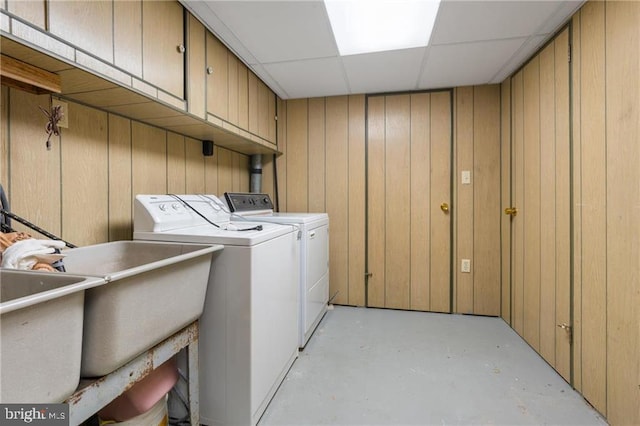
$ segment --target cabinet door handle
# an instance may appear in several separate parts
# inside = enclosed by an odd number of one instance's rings
[[[214,71],[213,68],[209,66],[209,67],[206,68],[207,75],[208,73],[210,76],[213,72]]]
[[[183,44],[179,44],[177,47],[177,51],[180,53],[184,53],[186,50],[185,46]]]

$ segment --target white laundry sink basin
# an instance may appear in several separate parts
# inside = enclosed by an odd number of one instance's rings
[[[0,277],[0,403],[60,403],[75,391],[79,383],[83,329],[83,305],[85,289],[104,284],[104,279],[61,274],[1,269]]]
[[[68,273],[103,277],[108,284],[88,290],[85,297],[84,330],[81,377],[96,377],[108,374],[199,318],[203,310],[211,262],[215,251],[221,250],[224,246],[137,241],[118,241],[73,249],[65,251],[64,265]]]

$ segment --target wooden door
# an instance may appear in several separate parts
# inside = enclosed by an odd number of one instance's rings
[[[442,312],[451,312],[451,146],[452,142],[451,115],[451,91],[409,94],[368,97],[368,104],[368,148],[367,265],[367,306]]]
[[[511,79],[512,101],[512,206],[518,210],[512,217],[512,322],[512,327],[566,379],[570,380],[571,335],[570,300],[571,285],[570,268],[571,259],[570,246],[570,165],[568,29],[550,43],[519,72]]]
[[[229,78],[228,69],[228,55],[227,48],[212,34],[207,31],[206,41],[207,85],[207,111],[211,114],[227,121],[228,117],[229,90],[228,83]]]

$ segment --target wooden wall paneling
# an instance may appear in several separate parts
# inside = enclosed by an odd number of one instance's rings
[[[228,51],[227,53],[228,69],[228,121],[234,125],[238,125],[239,113],[239,95],[238,68],[239,60],[232,52]]]
[[[410,196],[410,214],[411,218],[410,239],[410,309],[425,311],[429,310],[430,280],[429,225],[431,217],[431,212],[429,206],[431,181],[430,176],[430,167],[426,167],[431,163],[430,152],[430,94],[425,93],[411,95],[411,148],[410,171],[411,175]]]
[[[573,231],[572,239],[573,247],[573,283],[571,307],[572,311],[572,346],[571,353],[572,364],[571,369],[572,385],[582,394],[582,311],[581,307],[582,293],[582,214],[582,200],[581,177],[582,173],[581,152],[581,72],[581,10],[574,15],[571,22],[572,30],[571,36],[572,44],[572,61],[574,65],[571,68],[571,112],[573,117],[571,126],[572,138],[571,154],[573,165],[571,186]]]
[[[540,105],[539,82],[539,58],[535,57],[523,68],[524,100],[524,204],[521,212],[524,225],[524,245],[525,249],[524,258],[524,332],[523,336],[532,347],[539,351],[540,331],[540,215],[541,208],[540,201]]]
[[[9,189],[9,107],[9,88],[3,85],[0,88],[0,147],[0,182],[7,193]]]
[[[571,335],[564,330],[557,327],[557,324],[571,324],[571,177],[570,124],[569,62],[566,55],[569,43],[569,30],[565,29],[555,40],[555,131],[556,146],[555,150],[556,168],[556,199],[555,203],[557,214],[555,225],[556,239],[556,321],[555,368],[567,381],[571,383]]]
[[[456,230],[456,256],[454,257],[456,282],[454,305],[454,312],[461,313],[473,313],[474,305],[474,272],[476,260],[474,256],[474,189],[476,176],[474,170],[474,86],[456,88],[456,123],[455,127],[456,133],[456,169],[454,181],[456,186],[457,199],[451,214],[455,216]],[[460,267],[462,259],[470,259],[472,263],[471,273],[462,273]],[[465,170],[471,173],[472,183],[468,185],[462,185],[460,173]],[[439,202],[434,207],[440,206]]]
[[[451,136],[452,119],[451,114],[451,96],[449,91],[431,93],[431,121],[430,125],[431,133],[431,166],[432,170],[431,181],[431,196],[430,207],[432,216],[431,223],[431,281],[430,310],[438,312],[451,312],[451,236],[451,212],[445,213],[440,210],[440,203],[445,202],[451,206],[451,147],[452,143]]]
[[[221,147],[218,151],[218,195],[227,192],[233,192],[233,167],[232,152]]]
[[[236,152],[232,152],[232,191],[236,192],[240,192],[240,155]]]
[[[206,97],[207,92],[206,77],[206,31],[204,26],[199,20],[189,13],[188,15],[187,42],[187,83],[186,87],[187,91],[187,101],[189,113],[203,119],[207,118]]]
[[[204,161],[205,163],[205,193],[212,195],[219,195],[218,186],[218,161],[219,153],[222,148],[220,148],[214,145],[214,149],[213,156],[205,157]]]
[[[349,299],[348,272],[348,152],[348,96],[326,98],[326,166],[326,192],[332,196],[326,199],[326,211],[331,219],[330,228],[330,298],[336,295],[334,302],[338,304],[347,304]],[[292,206],[292,201],[289,197],[288,208],[292,211],[297,211]],[[296,177],[290,174],[289,183]],[[292,147],[290,144],[289,151],[290,156]],[[294,116],[290,113],[289,120]]]
[[[259,80],[253,72],[249,70],[248,73],[248,131],[254,134],[259,135],[259,124],[258,113],[259,109],[258,94],[258,84]]]
[[[45,95],[37,96],[19,90],[9,89],[9,158],[10,172],[8,184],[4,186],[8,196],[12,212],[56,235],[61,235],[62,228],[61,207],[61,187],[60,138],[52,136],[50,151],[45,148],[46,134],[44,130],[46,119],[38,107],[48,109],[50,97]],[[14,228],[28,232],[35,237],[44,238],[37,233],[19,224],[12,222]]]
[[[132,239],[133,208],[132,203],[133,197],[137,194],[132,194],[132,161],[131,121],[118,115],[108,114],[108,136],[109,140],[108,157],[108,169],[109,183],[108,198],[109,204],[108,208],[109,216],[109,241],[126,240]]]
[[[367,271],[370,275],[367,281],[367,306],[378,308],[384,307],[385,289],[384,283],[386,274],[384,261],[386,230],[385,202],[386,196],[385,177],[386,171],[384,158],[385,148],[385,96],[372,96],[367,98],[367,250],[368,254],[367,261]]]
[[[512,206],[516,207],[519,212],[517,216],[511,218],[512,224],[512,305],[512,326],[522,337],[524,330],[524,212],[526,207],[524,203],[524,106],[523,71],[519,71],[512,79],[512,115],[513,129],[512,156],[513,160],[512,167]]]
[[[108,165],[108,128],[107,113],[102,111],[74,103],[68,103],[68,119],[69,127],[63,130],[64,134],[61,133],[61,178],[60,182],[62,189],[62,237],[73,244],[81,246],[106,242],[109,238],[108,200],[109,196]],[[89,179],[78,177],[91,177]]]
[[[503,214],[505,208],[511,207],[511,146],[512,142],[511,135],[511,79],[507,78],[501,85],[501,196],[501,299],[501,316],[505,322],[511,325],[511,221],[510,216]]]
[[[287,101],[287,153],[286,158],[287,180],[286,184],[287,202],[287,211],[294,212],[304,212],[308,211],[307,199],[308,183],[308,176],[307,172],[308,164],[308,103],[307,99]]]
[[[540,340],[539,351],[542,356],[550,365],[555,366],[556,325],[556,231],[556,143],[555,136],[556,132],[555,107],[555,42],[550,42],[539,55],[539,64],[540,100],[539,104],[540,118],[540,198],[541,202],[540,217],[540,307],[539,318]]]
[[[45,0],[34,1],[12,0],[7,0],[7,7],[8,11],[25,20],[39,28],[44,29],[46,28]]]
[[[408,211],[411,199],[411,179],[410,170],[411,148],[411,126],[410,95],[394,95],[386,97],[386,109],[385,122],[386,134],[385,153],[386,171],[385,175],[386,197],[386,230],[385,257],[386,283],[385,307],[403,309],[410,308],[410,278],[411,226]]]
[[[308,100],[308,183],[308,199],[307,204],[309,212],[324,212],[326,208],[325,205],[325,153],[326,149],[325,144],[325,98],[313,98]]]
[[[262,192],[269,194],[275,206],[275,198],[274,165],[276,161],[274,161],[274,155],[270,154],[263,154],[262,159]]]
[[[500,184],[500,85],[486,85],[474,87],[474,139],[473,152],[474,163],[472,175],[474,192],[473,199],[473,231],[474,247],[472,268],[473,272],[474,297],[473,314],[496,316],[500,315],[500,261],[496,253],[500,253],[500,226],[501,222],[500,193],[496,190]]]
[[[348,181],[348,244],[349,250],[348,255],[349,263],[348,292],[349,296],[348,305],[365,306],[365,287],[364,283],[365,263],[365,222],[366,218],[365,211],[365,186],[365,95],[359,95],[349,96],[348,120],[349,124],[348,145],[349,170]]]
[[[607,213],[606,209],[607,173],[606,160],[607,150],[605,121],[606,113],[605,56],[605,23],[604,2],[589,2],[582,8],[581,21],[581,56],[581,131],[582,153],[581,164],[582,168],[581,183],[582,197],[582,272],[582,393],[589,402],[603,414],[607,415],[606,378],[606,369],[602,367],[607,363],[606,333],[607,315],[606,307],[607,288],[606,284],[607,270],[606,250],[607,236]]]
[[[113,1],[113,34],[114,44],[113,48],[114,56],[114,64],[120,68],[138,77],[142,77],[142,1]]]
[[[248,130],[249,128],[249,108],[248,75],[248,70],[245,64],[239,61],[238,62],[238,126],[243,129]]]
[[[279,118],[277,123],[278,127],[278,150],[283,154],[276,157],[276,162],[277,182],[274,182],[274,191],[277,184],[278,202],[280,211],[287,211],[287,158],[288,138],[287,129],[288,101],[279,100],[278,105],[278,116]],[[275,181],[276,176],[274,176]]]
[[[607,208],[607,307],[607,419],[612,424],[640,424],[640,309],[638,305],[640,298],[640,179],[640,147],[640,82],[637,72],[640,67],[640,36],[638,29],[640,18],[640,2],[609,2],[605,4],[606,14],[606,104]]]
[[[49,31],[56,36],[108,62],[113,64],[113,3],[109,1],[78,2],[72,1],[48,1]]]
[[[182,194],[191,193],[192,191],[187,190],[187,168],[188,162],[185,147],[185,137],[172,132],[167,132],[167,193]]]
[[[166,162],[167,155],[166,132],[158,128],[134,121],[132,121],[132,182],[133,194],[163,194],[167,193],[167,185]]]
[[[207,92],[207,108],[208,112],[215,115],[220,118],[227,120],[228,116],[229,89],[228,84],[228,50],[212,33],[206,32],[206,66],[212,70],[211,74],[207,73],[206,94]]]
[[[202,141],[186,137],[185,139],[186,177],[186,193],[204,193],[206,188],[205,181],[205,158],[202,153]]]
[[[184,29],[183,8],[180,3],[172,1],[164,1],[146,0],[142,2],[143,34],[143,46],[142,51],[144,80],[161,88],[179,98],[184,98],[184,54],[178,51],[178,45],[184,45]],[[81,1],[79,4],[84,5]]]

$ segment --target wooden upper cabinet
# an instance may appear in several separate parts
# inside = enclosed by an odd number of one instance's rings
[[[248,77],[249,71],[245,64],[239,61],[238,62],[238,126],[243,129],[248,130],[249,126],[249,105],[248,82]]]
[[[238,125],[238,104],[239,100],[238,81],[238,63],[240,62],[236,56],[232,52],[228,52],[228,121],[234,125]]]
[[[276,113],[275,102],[276,102],[275,95],[253,72],[249,72],[249,86],[248,90],[249,98],[249,131],[272,143],[276,144],[276,124],[275,117]]]
[[[206,31],[203,25],[193,15],[189,14],[187,22],[188,27],[187,30],[188,35],[187,46],[187,95],[188,111],[193,114],[201,118],[206,119],[206,101],[205,44]]]
[[[207,111],[212,114],[224,120],[228,120],[228,104],[229,98],[228,75],[228,55],[227,48],[214,36],[210,33],[207,33],[206,40],[206,48],[207,80],[206,85]]]
[[[109,0],[99,0],[86,2],[59,0],[49,0],[49,18],[50,32],[75,46],[108,62],[113,64],[113,34],[112,30],[113,14],[113,2]]]
[[[142,0],[135,1],[115,1],[113,4],[114,65],[140,78],[142,77]]]
[[[184,99],[184,54],[185,50],[184,35],[184,26],[183,7],[176,1],[164,1],[146,0],[142,2],[143,32],[143,79],[177,97]],[[92,4],[92,2],[83,2],[79,4]]]
[[[7,3],[7,7],[8,11],[24,19],[30,23],[42,29],[45,29],[45,0],[30,1],[18,0],[9,0]],[[4,1],[0,9],[4,9]]]

